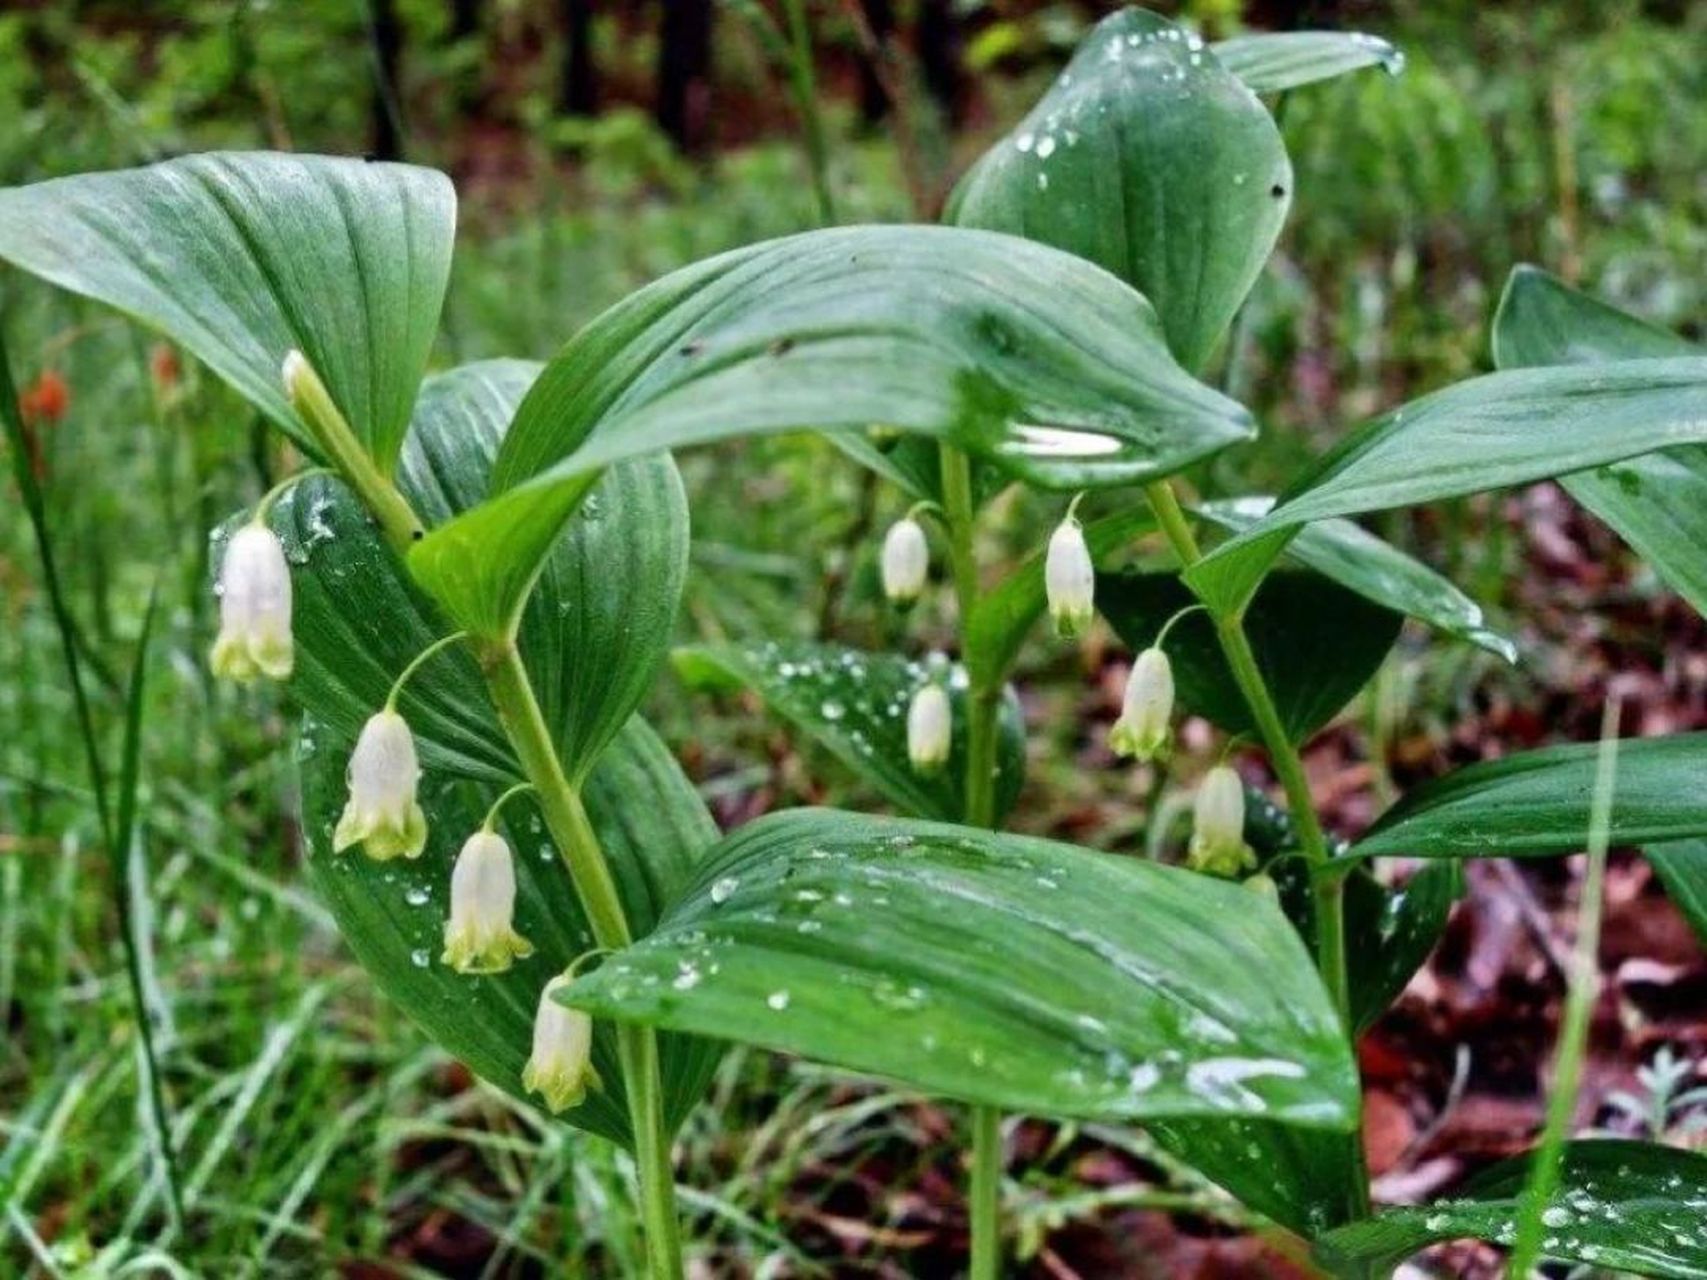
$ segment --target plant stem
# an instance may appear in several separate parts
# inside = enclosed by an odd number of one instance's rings
[[[791,46],[788,70],[797,108],[801,114],[810,171],[818,208],[819,223],[832,226],[836,217],[834,199],[828,177],[827,145],[817,98],[811,34],[803,0],[784,0]]]
[[[525,668],[513,641],[486,645],[482,658],[491,696],[526,777],[534,787],[549,830],[563,858],[598,945],[615,951],[629,944],[631,934],[612,873],[578,792],[565,775]],[[656,1280],[672,1280],[682,1274],[670,1139],[664,1116],[656,1033],[649,1027],[618,1024],[618,1046],[632,1130],[649,1273]]]
[[[1522,1200],[1508,1274],[1516,1278],[1529,1275],[1542,1249],[1545,1226],[1542,1216],[1560,1181],[1560,1156],[1577,1103],[1589,1022],[1600,983],[1597,965],[1611,806],[1616,770],[1620,700],[1615,694],[1605,703],[1589,827],[1586,866],[1566,996],[1555,1055],[1554,1077],[1544,1124]]]
[[[975,1104],[971,1109],[972,1168],[969,1192],[970,1280],[993,1280],[1000,1273],[1000,1186],[1002,1157],[999,1109]],[[995,827],[996,744],[1000,673],[991,670],[983,655],[966,651],[961,655],[969,677],[964,817],[969,826]],[[965,452],[945,443],[940,450],[943,515],[950,543],[950,558],[962,636],[970,635],[969,621],[978,596],[978,575],[973,543],[973,510],[970,461]]]
[[[4,340],[0,335],[0,418],[12,459],[15,480],[35,537],[48,601],[57,630],[96,806],[96,817],[113,870],[114,896],[125,955],[128,986],[141,1049],[141,1088],[152,1121],[174,1226],[185,1221],[182,1185],[153,1033],[153,1022],[142,977],[142,946],[133,905],[130,869],[141,738],[143,680],[158,597],[151,595],[130,681],[121,764],[120,791],[116,804],[109,790],[99,735],[83,677],[77,629],[65,596],[47,516],[44,496],[33,469],[30,449]]]
[[[610,868],[576,789],[568,780],[513,637],[479,643],[479,655],[493,703],[528,782],[534,787],[547,826],[565,864],[598,946],[613,950],[627,945],[632,937]],[[634,1142],[645,1243],[652,1280],[677,1280],[682,1270],[669,1132],[664,1119],[656,1034],[651,1028],[618,1024],[616,1034]],[[340,471],[373,513],[394,550],[403,557],[423,528],[403,495],[366,455],[316,375],[301,380],[292,401],[340,466]]]
[[[1317,966],[1349,1037],[1354,1033],[1350,1008],[1344,923],[1344,876],[1333,861],[1316,812],[1302,760],[1287,731],[1264,678],[1239,613],[1220,613],[1210,608],[1219,644],[1261,735],[1274,770],[1286,796],[1292,822],[1310,869],[1313,888]],[[1144,491],[1168,540],[1184,568],[1196,563],[1202,555],[1194,533],[1168,480],[1147,484]],[[1357,1217],[1369,1216],[1368,1184],[1359,1125],[1351,1140],[1351,1157],[1356,1166],[1354,1212]]]

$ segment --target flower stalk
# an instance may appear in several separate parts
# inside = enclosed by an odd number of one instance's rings
[[[1317,967],[1349,1037],[1354,1031],[1351,1017],[1344,926],[1345,869],[1335,866],[1314,803],[1300,756],[1287,731],[1262,674],[1239,613],[1209,610],[1221,649],[1257,725],[1272,766],[1286,796],[1289,812],[1309,868],[1313,888]],[[1145,485],[1145,493],[1160,527],[1184,569],[1191,567],[1203,554],[1169,480],[1164,479]],[[1364,1218],[1370,1211],[1360,1127],[1350,1138],[1348,1157],[1354,1166],[1354,1216]]]

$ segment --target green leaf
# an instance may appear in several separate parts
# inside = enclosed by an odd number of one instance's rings
[[[666,455],[613,466],[552,549],[524,615],[518,643],[566,769],[577,780],[636,708],[667,655],[687,558],[687,513],[678,475]],[[286,493],[272,516],[294,568],[297,698],[338,731],[352,736],[385,698],[392,681],[413,656],[450,629],[408,579],[352,494],[334,480],[313,476]],[[425,519],[443,521],[480,500],[499,439],[540,366],[516,361],[487,361],[461,367],[425,382],[402,462],[399,484]],[[436,658],[407,686],[399,707],[415,729],[427,766],[488,780],[514,779],[516,767],[472,655],[460,645]]]
[[[620,460],[739,435],[794,430],[863,431],[875,424],[952,441],[1024,480],[1064,488],[1122,484],[1169,473],[1252,434],[1247,411],[1189,377],[1169,356],[1153,312],[1140,295],[1098,268],[1047,247],[987,233],[919,225],[822,230],[738,250],[667,276],[599,317],[555,358],[521,407],[494,471],[494,499],[429,534],[410,554],[411,568],[464,625],[480,633],[499,630],[525,595],[540,557],[601,470]]]
[[[1394,76],[1404,70],[1405,54],[1385,39],[1360,32],[1316,31],[1240,35],[1210,45],[1220,63],[1256,93],[1280,92],[1378,65]]]
[[[515,926],[536,950],[502,975],[462,975],[440,962],[451,866],[463,841],[476,830],[497,791],[428,768],[420,792],[429,825],[427,849],[418,860],[377,862],[356,851],[332,854],[330,836],[346,796],[344,769],[353,740],[307,718],[299,743],[308,879],[335,918],[348,945],[385,995],[403,1009],[426,1035],[484,1079],[518,1098],[540,1105],[521,1085],[537,1003],[546,981],[595,944],[571,881],[530,796],[517,797],[504,807],[503,833],[514,850],[518,889]],[[664,902],[678,892],[699,854],[716,840],[716,830],[694,789],[653,731],[635,717],[602,755],[583,791],[589,814],[612,863],[626,912],[637,932],[652,927]],[[596,1029],[593,1060],[606,1087],[563,1116],[567,1122],[626,1144],[630,1137],[614,1030],[608,1023]],[[667,1035],[660,1045],[668,1124],[677,1125],[702,1095],[720,1051],[711,1041]]]
[[[1488,650],[1512,663],[1516,658],[1516,647],[1510,639],[1487,626],[1482,608],[1438,572],[1346,519],[1327,519],[1307,525],[1287,547],[1287,557],[1321,573],[1371,601]],[[1273,507],[1272,497],[1249,496],[1202,503],[1195,510],[1204,519],[1236,534],[1251,526]]]
[[[1650,845],[1643,851],[1664,885],[1668,896],[1703,942],[1707,944],[1707,840],[1692,839],[1674,842]]]
[[[1350,851],[1357,856],[1398,855],[1425,857],[1529,856],[1579,851],[1586,843],[1598,744],[1584,743],[1550,747],[1471,765],[1417,788],[1388,810]],[[1628,845],[1707,835],[1707,794],[1699,784],[1707,764],[1707,732],[1620,741],[1610,820],[1610,843]]]
[[[1543,1249],[1545,1257],[1638,1275],[1696,1280],[1707,1278],[1707,1230],[1703,1230],[1703,1210],[1707,1208],[1707,1157],[1655,1144],[1621,1140],[1585,1140],[1566,1144],[1560,1189],[1543,1212],[1547,1233]],[[1325,1265],[1343,1267],[1357,1265],[1389,1270],[1429,1243],[1472,1237],[1510,1246],[1529,1164],[1525,1156],[1496,1165],[1466,1188],[1464,1197],[1427,1206],[1388,1209],[1373,1219],[1341,1227],[1321,1241],[1317,1250]]]
[[[1359,1033],[1371,1026],[1412,978],[1438,940],[1463,889],[1462,864],[1452,859],[1423,864],[1396,888],[1381,882],[1368,864],[1348,869],[1343,896],[1347,954],[1356,958],[1349,970],[1353,1028]],[[1245,837],[1280,890],[1282,906],[1314,954],[1316,946],[1315,894],[1307,866],[1296,855],[1301,849],[1290,816],[1263,793],[1248,786]],[[1330,842],[1334,857],[1342,856],[1346,846],[1337,839]]]
[[[1696,611],[1707,615],[1707,557],[1700,552],[1707,543],[1707,446],[1685,445],[1562,477],[1561,483],[1573,497],[1621,534]],[[1533,267],[1518,267],[1509,278],[1493,325],[1493,356],[1498,368],[1593,363],[1631,358],[1701,355],[1703,348],[1598,301]]]
[[[1040,547],[995,588],[977,598],[967,625],[963,647],[968,656],[986,664],[991,681],[1006,672],[1016,658],[1028,632],[1047,609],[1044,575],[1045,548]],[[1131,542],[1155,528],[1154,516],[1142,506],[1129,506],[1124,510],[1084,525],[1083,534],[1094,563],[1125,549]]]
[[[1219,1185],[1246,1206],[1310,1239],[1355,1215],[1355,1166],[1348,1143],[1361,1140],[1350,1136],[1307,1130],[1258,1119],[1148,1121],[1145,1128],[1163,1147]]]
[[[729,646],[679,649],[674,657],[677,671],[690,686],[714,688],[731,684],[753,688],[777,714],[818,742],[910,816],[958,820],[964,815],[968,689],[964,671],[943,659],[921,662],[894,655],[800,642],[771,642],[746,648]],[[954,712],[952,752],[944,769],[927,775],[912,768],[907,749],[907,711],[913,693],[933,679],[947,687]],[[1009,689],[1003,699],[998,728],[996,800],[998,819],[1012,809],[1024,775],[1024,731],[1018,700]]]
[[[1244,626],[1290,738],[1301,743],[1323,726],[1359,691],[1380,665],[1398,635],[1402,616],[1310,570],[1286,570],[1269,575],[1248,608]],[[1168,636],[1167,652],[1173,666],[1177,697],[1182,708],[1205,716],[1230,733],[1254,733],[1256,726],[1223,653],[1212,620],[1200,610],[1180,619]],[[1096,605],[1130,649],[1148,648],[1169,619],[1195,602],[1193,596],[1174,573],[1125,571],[1097,575]]]
[[[451,259],[456,211],[454,191],[443,174],[412,166],[272,153],[212,153],[124,171],[81,175],[0,191],[0,257],[73,292],[110,304],[181,343],[283,429],[315,448],[282,392],[281,364],[289,349],[303,350],[383,472],[394,464],[436,330]]]
[[[1155,305],[1176,356],[1189,370],[1203,367],[1268,259],[1289,207],[1293,176],[1280,134],[1264,106],[1195,34],[1143,9],[1125,9],[1104,19],[1085,40],[1060,78],[1030,113],[972,167],[952,196],[947,218],[955,224],[1010,232],[1057,246],[1098,264],[1131,283]]]
[[[1257,1116],[1306,1127],[1348,1130],[1356,1113],[1356,1078],[1347,1044],[1308,955],[1277,909],[1238,887],[1175,869],[1044,841],[969,828],[825,810],[799,810],[770,815],[724,839],[652,935],[614,956],[566,995],[591,1013],[756,1044],[895,1079],[917,1089],[1033,1114],[1136,1120],[1170,1116]]]
[[[1327,453],[1278,500],[1274,510],[1185,572],[1197,595],[1221,610],[1237,609],[1300,528],[1318,520],[1433,501],[1568,474],[1684,442],[1707,442],[1707,419],[1700,407],[1707,390],[1707,357],[1626,360],[1592,366],[1543,368],[1500,372],[1470,379],[1411,403],[1365,425]]]

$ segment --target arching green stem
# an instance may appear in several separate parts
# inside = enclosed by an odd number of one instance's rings
[[[1302,760],[1284,725],[1237,612],[1222,613],[1210,608],[1219,644],[1260,733],[1271,764],[1287,798],[1290,817],[1311,870],[1318,969],[1350,1037],[1354,1032],[1350,1008],[1344,929],[1344,874],[1334,863],[1315,809]],[[1167,539],[1184,568],[1196,563],[1202,554],[1190,524],[1167,479],[1145,485],[1145,493]],[[1360,1217],[1368,1216],[1369,1204],[1361,1134],[1351,1136],[1349,1158],[1355,1163],[1353,1211]]]

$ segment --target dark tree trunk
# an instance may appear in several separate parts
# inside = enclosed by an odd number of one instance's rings
[[[656,117],[660,126],[684,153],[699,153],[709,145],[712,0],[663,0],[656,88]]]
[[[961,61],[962,35],[952,0],[919,0],[916,36],[921,75],[927,89],[952,125],[963,122],[966,99],[966,81]]]
[[[891,105],[881,79],[878,68],[869,54],[860,59],[860,101],[861,119],[867,125],[876,125],[885,117]],[[861,0],[861,7],[871,34],[881,49],[886,50],[895,29],[895,12],[892,0]]]
[[[373,58],[374,87],[371,111],[372,123],[372,155],[379,160],[397,160],[403,158],[403,132],[399,88],[399,71],[403,48],[403,32],[395,0],[371,0],[371,19],[370,40]]]
[[[593,0],[558,0],[564,44],[561,81],[559,87],[559,106],[561,114],[588,117],[597,114],[599,96],[597,75],[593,54],[592,32]]]
[[[450,35],[453,42],[470,38],[478,34],[480,29],[481,0],[450,0],[451,19],[450,28]]]

